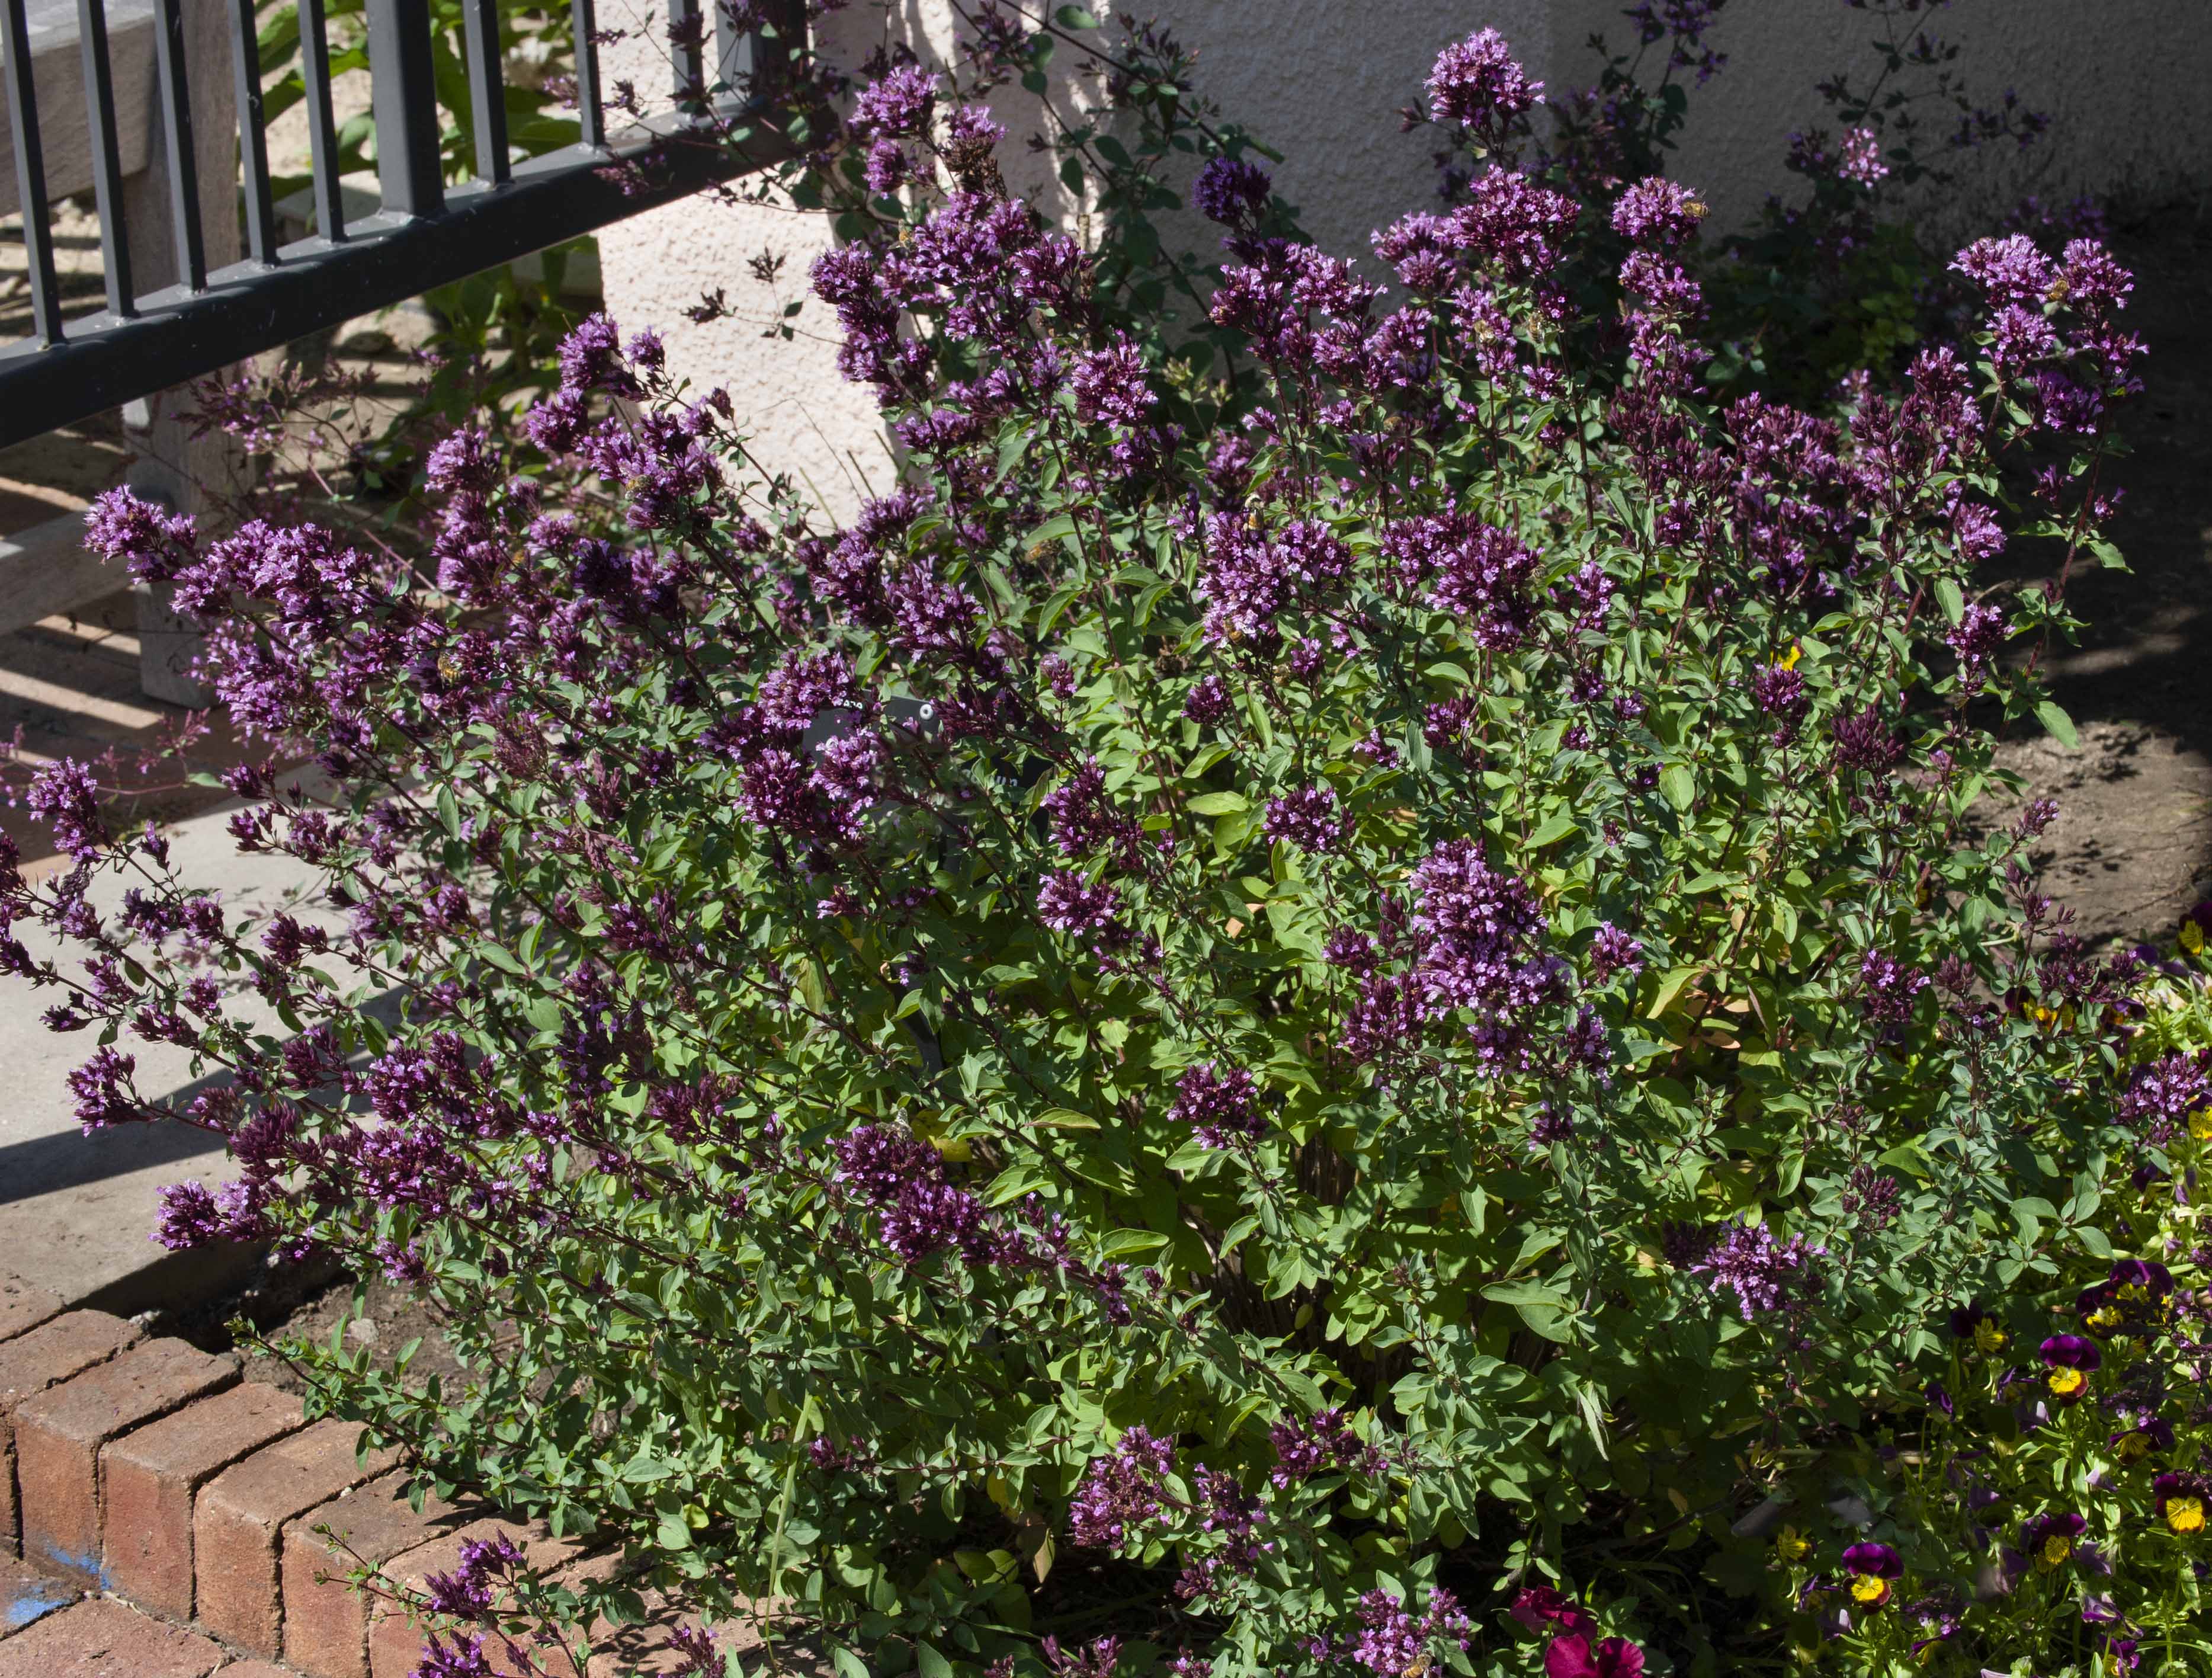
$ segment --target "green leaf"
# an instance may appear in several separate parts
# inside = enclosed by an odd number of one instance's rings
[[[2078,735],[2074,723],[2065,710],[2052,701],[2044,700],[2036,705],[2036,714],[2050,733],[2069,750],[2077,749],[2079,745]]]
[[[1662,773],[1660,782],[1662,793],[1677,811],[1687,811],[1696,799],[1697,785],[1694,772],[1687,764],[1671,764]]]
[[[917,1641],[915,1646],[917,1678],[953,1678],[954,1669],[952,1663],[930,1644],[925,1641]]]
[[[1553,816],[1531,834],[1526,842],[1527,848],[1532,849],[1543,849],[1577,831],[1577,823],[1572,815],[1564,812]]]
[[[1660,982],[1652,1000],[1644,1012],[1646,1018],[1658,1018],[1670,1008],[1686,986],[1700,975],[1704,970],[1698,965],[1677,966],[1668,971]]]
[[[1965,609],[1963,593],[1957,582],[1949,577],[1939,577],[1935,583],[1936,594],[1948,620],[1955,625],[1963,620]]]
[[[1153,1231],[1126,1228],[1114,1231],[1106,1236],[1101,1244],[1102,1254],[1111,1260],[1134,1255],[1156,1252],[1170,1245],[1170,1237]]]
[[[1486,1286],[1481,1291],[1484,1298],[1498,1303],[1514,1305],[1540,1305],[1563,1310],[1570,1308],[1571,1302],[1548,1286],[1533,1280],[1496,1282]]]
[[[1187,807],[1194,814],[1205,817],[1212,817],[1244,812],[1251,808],[1250,803],[1243,795],[1232,792],[1213,792],[1201,794],[1188,800]]]
[[[1087,30],[1101,27],[1098,19],[1085,7],[1074,4],[1063,4],[1057,8],[1054,16],[1060,27],[1076,30]]]

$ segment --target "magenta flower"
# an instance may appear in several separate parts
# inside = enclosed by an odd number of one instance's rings
[[[1549,1585],[1522,1588],[1508,1611],[1511,1617],[1528,1631],[1540,1632],[1555,1627],[1564,1634],[1585,1638],[1597,1628],[1595,1620],[1584,1608]]]
[[[1604,1638],[1594,1645],[1585,1635],[1575,1634],[1558,1638],[1545,1650],[1546,1678],[1641,1678],[1646,1663],[1642,1648],[1620,1637]]]

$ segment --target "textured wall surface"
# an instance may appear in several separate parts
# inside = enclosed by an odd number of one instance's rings
[[[2045,141],[2026,150],[2002,144],[1955,159],[1960,185],[1945,210],[1953,234],[2003,215],[2025,192],[2061,199],[2090,190],[2154,199],[2212,180],[2212,8],[2201,0],[1961,0],[1947,9],[1922,13],[1933,33],[1963,48],[1955,67],[1978,102],[1993,105],[2008,88],[2053,120]],[[1785,191],[1790,179],[1781,161],[1791,131],[1817,126],[1826,113],[1814,85],[1841,70],[1863,88],[1881,66],[1870,46],[1878,20],[1838,0],[1735,0],[1707,39],[1729,62],[1692,105],[1674,173],[1709,192],[1723,225],[1752,216],[1768,193]],[[1548,75],[1554,92],[1589,84],[1598,63],[1586,44],[1595,32],[1625,48],[1632,40],[1619,0],[1547,0],[1554,45]],[[1951,106],[1924,105],[1931,129],[1956,126]]]
[[[1589,85],[1599,70],[1591,34],[1629,45],[1621,0],[1150,0],[1142,7],[1197,52],[1200,91],[1285,155],[1277,184],[1326,247],[1364,254],[1369,230],[1430,199],[1434,175],[1423,135],[1401,133],[1395,110],[1415,99],[1439,46],[1485,24],[1498,27],[1555,93]],[[628,222],[602,240],[608,307],[626,327],[655,325],[668,339],[672,366],[701,386],[724,386],[753,429],[762,465],[795,475],[836,515],[890,485],[895,465],[871,396],[838,378],[833,320],[810,301],[790,341],[761,336],[805,290],[806,264],[830,242],[825,218],[702,201],[664,208]],[[1985,223],[2030,190],[2052,199],[2090,188],[2154,196],[2212,179],[2212,33],[2203,0],[1964,0],[1933,15],[1938,30],[1966,49],[1960,64],[1972,89],[1991,102],[2008,88],[2055,119],[2051,138],[2025,153],[2005,145],[1962,159],[1947,234]],[[1737,0],[1708,38],[1729,64],[1693,103],[1676,173],[1709,193],[1720,224],[1741,223],[1791,179],[1781,165],[1790,133],[1825,114],[1813,84],[1841,69],[1864,81],[1878,64],[1868,46],[1875,21],[1838,0]],[[943,58],[955,21],[949,0],[856,0],[823,27],[824,49],[853,64],[878,40],[905,40],[926,60]],[[634,32],[609,52],[610,71],[653,94],[672,79],[648,20],[665,9],[654,0],[600,0],[602,23]],[[1010,179],[1060,219],[1070,208],[1022,143],[1036,125],[1017,90],[1000,113],[1012,132],[1000,152]],[[679,312],[716,287],[726,290],[737,317],[694,326]],[[785,258],[774,285],[752,278],[747,259],[765,250]],[[1054,97],[1079,98],[1063,54]],[[1195,242],[1212,235],[1192,217],[1179,230]]]

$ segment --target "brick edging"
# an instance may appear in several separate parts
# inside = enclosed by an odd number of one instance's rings
[[[309,1424],[298,1398],[241,1378],[236,1356],[204,1354],[179,1340],[147,1340],[133,1324],[102,1311],[70,1310],[53,1295],[0,1274],[0,1678],[69,1669],[74,1650],[106,1649],[112,1669],[193,1678],[406,1678],[420,1657],[421,1632],[404,1609],[356,1593],[344,1581],[356,1565],[372,1565],[410,1590],[458,1565],[459,1543],[502,1531],[524,1549],[532,1571],[568,1584],[608,1577],[617,1560],[481,1505],[408,1504],[396,1452],[360,1452],[360,1429],[330,1419]],[[547,1661],[551,1678],[609,1678],[651,1667],[675,1629],[699,1623],[678,1604],[649,1594],[646,1625],[598,1627],[585,1673],[563,1658]],[[336,1555],[322,1529],[343,1537],[352,1557]]]

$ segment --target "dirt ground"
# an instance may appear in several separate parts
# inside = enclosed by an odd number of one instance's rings
[[[2090,626],[2082,643],[2048,663],[2055,697],[2078,722],[2081,746],[2073,752],[2039,732],[2005,742],[2002,761],[2029,780],[2032,794],[2055,796],[2062,812],[2033,854],[2045,891],[2075,910],[2075,930],[2096,943],[2169,939],[2183,913],[2212,891],[2212,206],[2202,200],[2121,220],[2114,231],[2116,252],[2137,275],[2130,324],[2148,343],[2143,398],[2122,423],[2134,448],[2114,475],[2126,492],[2113,537],[2132,568],[2075,575],[2069,600]]]

